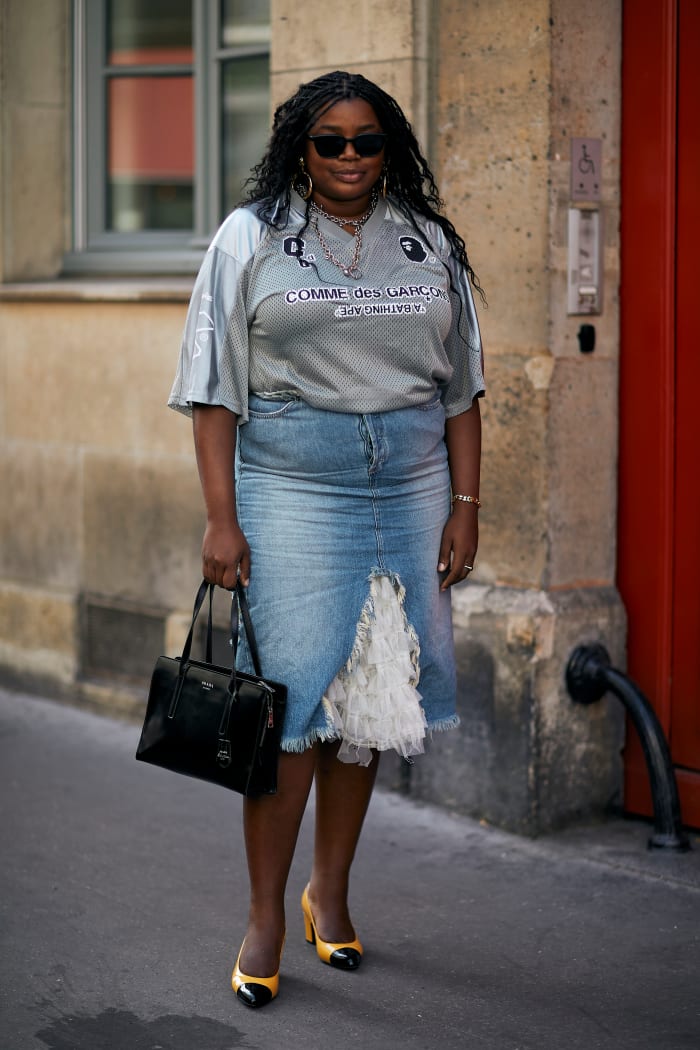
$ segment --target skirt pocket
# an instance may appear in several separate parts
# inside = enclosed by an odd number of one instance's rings
[[[259,419],[274,419],[287,415],[301,400],[297,397],[282,397],[268,398],[250,392],[248,400],[248,412],[250,418]]]

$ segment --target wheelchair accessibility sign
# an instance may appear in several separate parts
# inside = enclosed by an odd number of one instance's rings
[[[593,138],[571,138],[571,200],[576,201],[594,202],[600,200],[602,181],[602,144],[601,139]]]

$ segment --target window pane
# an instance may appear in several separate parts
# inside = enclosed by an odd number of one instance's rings
[[[108,35],[107,52],[109,65],[157,64],[192,61],[192,0],[110,0],[108,7],[107,29]]]
[[[191,229],[193,225],[194,141],[192,78],[179,76],[130,76],[111,78],[108,83],[107,229],[121,232]]]
[[[224,47],[237,47],[258,44],[268,46],[270,39],[270,0],[222,0],[222,14],[221,18],[222,34],[222,43]]]
[[[269,60],[267,56],[239,58],[224,62],[222,66],[222,160],[223,164],[222,193],[223,214],[228,213],[242,197],[244,183],[250,174],[251,168],[261,160],[269,135]]]

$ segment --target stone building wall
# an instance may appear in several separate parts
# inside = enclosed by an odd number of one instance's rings
[[[272,87],[276,103],[303,81],[330,68],[347,68],[375,79],[398,98],[423,141],[453,221],[464,237],[490,304],[480,311],[486,352],[482,537],[475,575],[453,595],[460,681],[461,730],[433,740],[427,757],[409,768],[389,757],[383,763],[383,782],[530,834],[602,808],[620,795],[621,715],[603,704],[583,711],[570,704],[562,675],[573,645],[600,638],[619,662],[624,654],[624,614],[615,587],[620,0],[545,0],[399,0],[341,5],[328,20],[326,3],[273,0]],[[164,409],[184,317],[188,281],[164,280],[56,280],[70,230],[70,5],[63,0],[0,0],[1,95],[0,314],[0,483],[11,496],[0,508],[0,675],[77,700],[138,713],[143,704],[143,679],[153,656],[180,643],[197,569],[203,517],[187,422]],[[603,138],[605,249],[604,305],[593,355],[580,355],[576,335],[581,319],[566,316],[566,217],[569,200],[569,139],[575,134]],[[39,52],[30,44],[39,24],[46,44]],[[118,678],[126,666],[133,680]]]
[[[487,359],[488,395],[484,405],[484,469],[478,569],[469,585],[460,589],[453,599],[461,674],[461,736],[434,742],[435,762],[415,768],[416,791],[434,800],[444,788],[443,765],[449,764],[454,804],[522,830],[546,827],[620,801],[622,714],[613,708],[576,709],[567,697],[562,673],[574,645],[602,638],[619,664],[624,662],[625,617],[615,586],[619,247],[618,243],[621,5],[600,0],[583,8],[572,0],[514,4],[504,0],[465,4],[447,1],[440,5],[433,80],[438,115],[431,121],[434,154],[447,204],[465,238],[490,303],[481,316]],[[591,136],[603,139],[605,260],[604,313],[592,319],[597,336],[595,353],[581,355],[576,334],[583,318],[566,316],[567,222],[571,136]]]
[[[68,230],[67,196],[70,179],[67,164],[70,141],[68,133],[68,95],[70,40],[70,0],[1,0],[0,10],[0,282],[52,277],[59,273]]]

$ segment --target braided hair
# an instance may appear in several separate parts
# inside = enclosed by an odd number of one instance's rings
[[[411,126],[396,100],[378,86],[361,75],[335,71],[300,85],[296,93],[276,109],[267,151],[246,182],[248,193],[243,203],[257,203],[259,218],[277,229],[286,223],[292,185],[298,172],[298,159],[304,150],[306,135],[320,116],[339,101],[357,98],[365,100],[372,107],[383,130],[387,136],[385,150],[386,192],[415,228],[414,212],[432,221],[441,228],[451,246],[455,258],[465,269],[474,287],[484,300],[484,293],[467,257],[465,243],[452,224],[441,212],[443,206],[434,177],[421,151]],[[310,201],[306,201],[306,217],[308,225]]]

